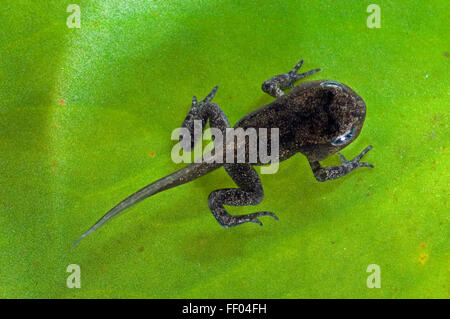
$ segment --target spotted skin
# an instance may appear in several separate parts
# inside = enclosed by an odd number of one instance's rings
[[[339,151],[357,138],[361,131],[366,113],[366,106],[361,97],[349,87],[339,82],[328,80],[307,81],[294,86],[294,82],[322,70],[316,69],[303,73],[297,73],[303,63],[302,59],[293,69],[286,73],[275,76],[262,83],[262,90],[275,98],[274,101],[247,114],[235,124],[234,128],[248,129],[275,128],[279,128],[279,155],[276,160],[280,162],[298,153],[306,156],[316,179],[321,182],[335,179],[343,176],[358,168],[365,167],[373,168],[372,164],[361,162],[362,157],[373,147],[368,145],[358,156],[348,161]],[[196,179],[223,166],[238,187],[215,190],[208,196],[208,203],[211,211],[221,226],[228,228],[250,222],[262,225],[259,217],[270,216],[278,220],[275,214],[265,211],[235,216],[228,213],[224,206],[246,206],[259,204],[264,196],[262,184],[253,166],[265,164],[258,159],[257,163],[249,162],[247,153],[246,161],[242,163],[235,161],[231,163],[222,163],[203,161],[199,163],[193,163],[143,188],[116,205],[76,241],[74,245],[127,208],[150,196]],[[225,137],[230,124],[225,114],[218,105],[211,102],[217,91],[217,85],[201,102],[194,97],[189,111],[182,125],[193,137],[196,123],[203,130],[209,121],[210,127],[219,129]],[[322,168],[320,161],[336,153],[341,157],[341,165]],[[185,140],[180,135],[180,144],[184,150],[188,151],[192,149],[201,137],[196,140],[192,139]],[[210,159],[223,154],[216,151],[218,145],[215,140],[215,149],[205,156]],[[270,150],[270,138],[267,146]],[[226,144],[221,151],[225,152]]]

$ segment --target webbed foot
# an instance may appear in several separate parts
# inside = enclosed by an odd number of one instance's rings
[[[217,84],[212,90],[204,99],[199,102],[198,101],[196,96],[193,96],[191,108],[200,107],[205,104],[211,102],[212,98],[213,99],[217,92],[218,88]]]
[[[258,225],[263,226],[262,222],[258,219],[258,217],[267,216],[272,216],[275,220],[279,220],[277,216],[274,213],[270,212],[264,211],[262,212],[258,212],[245,215],[231,216],[231,218],[225,220],[220,224],[226,228],[227,228],[243,224],[244,223],[250,222],[260,224]]]
[[[337,153],[339,156],[343,165],[349,165],[354,168],[352,169],[363,167],[367,167],[374,168],[374,166],[373,165],[369,163],[361,162],[360,161],[365,154],[370,151],[373,147],[370,145],[364,149],[360,154],[351,160],[346,160],[343,154],[339,153],[340,152]]]
[[[284,95],[284,90],[293,88],[296,81],[320,71],[320,68],[311,70],[307,72],[299,74],[297,73],[303,63],[303,59],[295,65],[293,69],[286,73],[275,76],[270,79],[266,81],[262,84],[262,90],[267,93],[276,98]]]
[[[344,156],[340,153],[337,153],[341,160],[341,165],[328,167],[322,167],[318,161],[310,161],[310,164],[315,177],[319,182],[322,182],[336,179],[341,177],[360,167],[366,167],[375,168],[371,163],[360,162],[362,158],[366,153],[372,149],[372,146],[368,146],[357,156],[351,160],[346,160]]]

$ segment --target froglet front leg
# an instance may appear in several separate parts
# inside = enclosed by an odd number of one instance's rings
[[[372,149],[372,146],[370,145],[363,150],[360,154],[351,160],[346,160],[344,156],[340,153],[338,153],[341,160],[341,165],[337,166],[326,167],[322,167],[318,161],[310,161],[310,164],[315,177],[319,182],[329,181],[341,177],[358,168],[363,167],[367,167],[374,168],[373,164],[363,162],[359,162],[365,154]]]

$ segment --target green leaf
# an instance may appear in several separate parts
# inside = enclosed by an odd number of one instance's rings
[[[81,28],[67,28],[67,1],[2,0],[0,6],[0,215],[0,298],[97,298],[448,298],[449,229],[448,224],[448,126],[449,92],[448,1],[378,1],[381,11],[381,28],[368,29],[366,3],[359,1],[158,1],[80,0]],[[277,174],[262,176],[266,199],[257,207],[229,207],[232,215],[264,210],[275,212],[280,219],[262,218],[264,228],[250,223],[231,229],[221,229],[208,209],[207,196],[215,189],[234,186],[223,169],[143,201],[83,241],[76,249],[71,243],[114,205],[145,185],[182,167],[173,163],[169,153],[176,142],[169,139],[173,129],[179,127],[188,110],[193,95],[204,96],[218,83],[219,89],[214,101],[220,105],[233,123],[252,110],[273,100],[260,90],[261,83],[272,76],[287,71],[302,57],[305,61],[303,71],[320,67],[324,70],[310,78],[338,80],[354,88],[367,102],[367,117],[361,136],[342,152],[350,159],[371,143],[375,148],[365,157],[376,169],[360,169],[339,180],[323,183],[316,182],[304,157],[298,155],[282,163]],[[68,264],[81,266],[81,289],[68,289],[66,283]],[[381,268],[381,288],[367,288],[367,266],[375,263]],[[323,164],[337,163],[335,155]]]

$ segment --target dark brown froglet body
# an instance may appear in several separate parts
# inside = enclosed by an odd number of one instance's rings
[[[307,157],[317,181],[325,181],[339,178],[360,167],[374,167],[370,164],[359,161],[372,147],[368,147],[352,160],[346,160],[342,154],[338,153],[342,162],[340,166],[322,167],[319,162],[342,149],[354,140],[360,134],[366,114],[365,104],[359,95],[346,85],[335,81],[323,80],[303,82],[294,87],[294,82],[321,70],[317,69],[301,74],[296,73],[302,65],[303,59],[289,72],[274,77],[263,83],[262,89],[277,99],[249,113],[236,123],[234,129],[250,130],[254,128],[259,152],[262,148],[259,140],[265,137],[268,150],[276,140],[278,148],[276,162],[280,162],[300,152]],[[240,147],[230,143],[224,139],[221,143],[214,139],[214,150],[205,156],[213,161],[204,160],[197,163],[193,163],[143,188],[127,198],[114,207],[75,242],[75,244],[94,231],[125,209],[148,197],[160,192],[191,181],[222,166],[239,187],[215,190],[208,196],[208,203],[211,211],[220,224],[226,228],[249,222],[262,224],[257,217],[266,216],[277,218],[272,212],[258,212],[245,215],[233,216],[225,210],[224,205],[242,206],[256,205],[263,200],[263,190],[261,182],[253,165],[266,164],[257,157],[256,161],[249,160],[252,156],[250,138],[244,139],[242,143],[245,147],[245,160],[241,163],[233,152],[232,161],[218,162],[219,155],[223,157],[230,146],[235,149]],[[217,104],[211,102],[217,90],[216,86],[205,99],[199,102],[194,98],[189,112],[182,125],[188,134],[180,135],[180,144],[184,150],[189,151],[199,139],[193,140],[195,126],[199,124],[202,131],[208,123],[225,137],[230,135],[230,125],[226,116]],[[277,139],[273,140],[271,134],[271,129],[277,129]],[[260,129],[268,129],[268,135],[263,137]],[[286,89],[292,90],[285,94]]]

